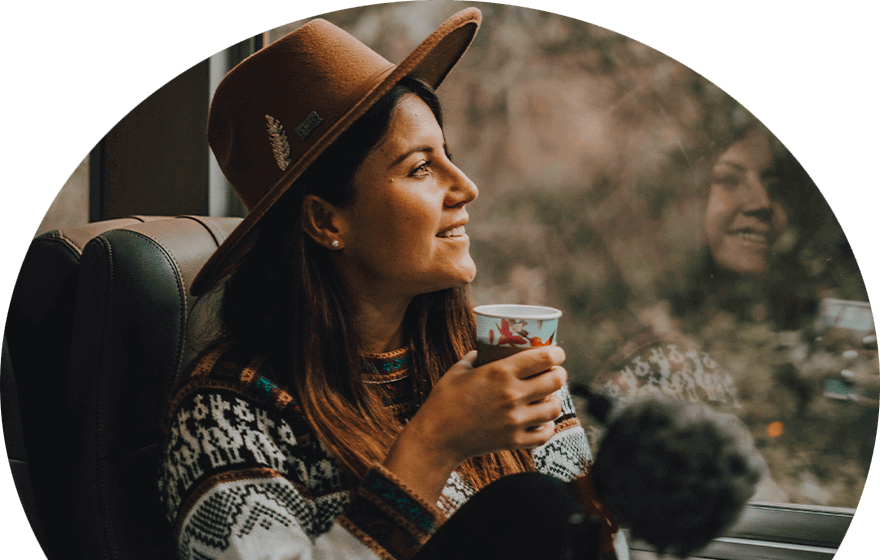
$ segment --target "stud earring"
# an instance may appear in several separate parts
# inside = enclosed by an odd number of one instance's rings
[[[333,240],[331,244],[331,247],[334,249],[338,249],[340,246],[340,244],[338,240]]]

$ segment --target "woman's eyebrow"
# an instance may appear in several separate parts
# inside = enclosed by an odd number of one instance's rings
[[[433,153],[433,148],[429,146],[418,146],[408,150],[393,161],[393,165],[397,165],[413,154],[422,152],[427,153]]]
[[[393,167],[399,164],[405,160],[411,155],[415,153],[424,153],[433,154],[435,150],[432,146],[426,145],[414,147],[408,150],[397,158],[392,162],[391,167]],[[445,143],[444,146],[445,149]]]
[[[715,163],[716,166],[721,165],[725,165],[734,168],[739,171],[744,171],[748,168],[745,165],[729,161],[724,160],[720,160]]]

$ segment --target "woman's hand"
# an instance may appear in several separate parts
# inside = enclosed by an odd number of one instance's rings
[[[470,352],[441,378],[425,402],[401,433],[383,465],[428,501],[437,499],[449,475],[464,459],[500,450],[537,447],[549,440],[555,429],[554,420],[561,414],[562,404],[556,392],[564,385],[568,374],[560,364],[566,359],[562,348],[554,346],[527,350],[475,368],[476,351]]]
[[[567,373],[560,365],[565,359],[565,352],[559,346],[524,351],[500,360],[475,368],[476,351],[469,353],[442,377],[410,424],[419,435],[447,454],[458,463],[468,458],[504,449],[529,448],[544,444],[553,434],[555,420],[561,412],[561,401],[555,393],[565,384]]]

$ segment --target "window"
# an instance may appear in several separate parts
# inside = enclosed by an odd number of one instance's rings
[[[445,112],[445,132],[458,164],[480,188],[468,229],[479,274],[471,289],[476,303],[536,303],[564,309],[559,338],[568,355],[567,368],[573,380],[596,383],[599,371],[628,372],[631,388],[641,388],[653,375],[655,390],[690,394],[728,407],[749,429],[769,466],[770,478],[736,530],[713,546],[719,557],[747,557],[757,551],[769,557],[828,557],[838,547],[864,491],[877,433],[878,377],[876,330],[864,280],[842,228],[802,162],[785,145],[785,130],[770,132],[750,110],[698,72],[711,76],[713,68],[692,68],[640,42],[606,28],[552,13],[499,4],[478,4],[485,14],[479,38],[439,90]],[[436,25],[469,2],[362,6],[324,15],[394,62],[398,62]],[[677,386],[662,385],[661,375],[673,357],[679,361]],[[625,349],[641,333],[656,337],[641,353]],[[299,21],[266,33],[271,42],[304,22]],[[673,338],[688,343],[670,349]]]

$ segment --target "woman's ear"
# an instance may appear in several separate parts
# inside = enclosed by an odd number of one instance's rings
[[[320,245],[332,251],[344,248],[344,237],[347,227],[347,223],[343,217],[341,210],[325,200],[313,194],[307,194],[303,200],[301,221],[304,232]]]

